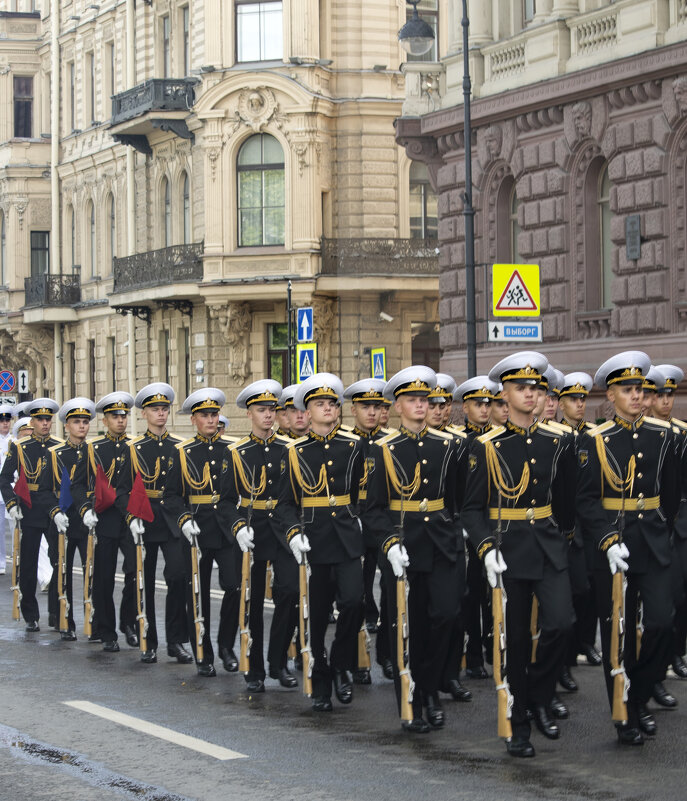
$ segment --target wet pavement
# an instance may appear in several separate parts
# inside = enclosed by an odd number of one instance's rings
[[[660,734],[640,749],[617,746],[604,691],[601,669],[581,664],[574,672],[581,689],[576,695],[562,694],[571,711],[571,719],[561,722],[562,739],[550,742],[534,731],[535,760],[513,760],[496,734],[496,704],[492,680],[465,682],[475,694],[472,703],[444,702],[448,723],[443,730],[413,736],[402,733],[396,716],[392,685],[375,665],[372,687],[356,687],[353,705],[344,708],[335,699],[333,714],[315,714],[300,690],[286,690],[268,679],[266,693],[250,697],[241,674],[227,674],[218,662],[218,678],[200,679],[193,668],[168,659],[162,647],[158,664],[146,665],[120,639],[121,653],[107,654],[81,636],[82,610],[76,610],[79,641],[65,644],[45,623],[46,595],[38,599],[44,614],[41,633],[25,634],[23,624],[12,621],[9,574],[0,578],[0,801],[67,798],[73,801],[132,799],[151,801],[299,799],[349,801],[364,799],[471,799],[635,801],[682,801],[686,798],[683,737],[687,712],[687,683],[670,676],[666,685],[682,704],[676,711],[655,710]],[[178,732],[247,757],[223,760],[65,704],[85,701],[146,723],[164,727],[172,737]],[[158,609],[164,609],[163,593],[159,593]],[[75,594],[80,590],[80,577],[75,579]]]

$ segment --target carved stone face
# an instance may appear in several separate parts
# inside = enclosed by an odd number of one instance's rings
[[[592,114],[590,104],[586,102],[579,102],[574,105],[572,110],[573,122],[577,135],[581,137],[589,136],[591,129],[591,118]]]
[[[673,81],[673,90],[678,107],[681,115],[687,114],[687,76],[680,76]]]
[[[502,144],[502,132],[500,126],[496,125],[492,125],[486,130],[485,138],[487,153],[491,159],[495,159],[500,155]]]
[[[251,113],[255,114],[259,114],[263,109],[265,105],[265,101],[261,94],[256,91],[254,91],[249,94],[248,101],[248,107]]]

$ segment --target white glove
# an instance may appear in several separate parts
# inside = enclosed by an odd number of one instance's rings
[[[54,521],[56,526],[59,533],[62,534],[66,532],[69,526],[69,519],[67,515],[62,511],[58,511],[54,517]]]
[[[90,529],[95,527],[98,521],[98,517],[94,510],[88,509],[84,514],[83,518],[83,522],[86,527]]]
[[[13,521],[16,522],[20,521],[23,517],[23,514],[18,504],[9,509],[8,513]]]
[[[462,530],[464,542],[465,540],[466,542],[469,538],[468,532],[463,528]]]
[[[254,531],[252,527],[243,526],[238,531],[236,535],[236,539],[241,551],[245,553],[254,549]]]
[[[139,536],[143,535],[145,528],[143,520],[139,518],[133,518],[130,523],[129,527],[135,542]]]
[[[200,534],[200,529],[197,523],[193,520],[187,520],[182,526],[181,530],[183,534],[186,538],[190,544],[193,544],[193,536]]]
[[[298,564],[302,564],[304,554],[311,550],[308,538],[303,534],[297,534],[290,540],[289,545]]]
[[[410,563],[407,552],[404,546],[398,544],[394,544],[388,549],[387,558],[391,565],[394,575],[398,578],[402,578],[404,569],[408,567]]]
[[[609,547],[606,553],[612,575],[614,574],[619,570],[623,572],[628,569],[628,564],[625,560],[629,558],[629,552],[627,546],[624,544],[615,544]]]
[[[486,571],[488,583],[492,588],[496,588],[498,576],[507,570],[507,566],[500,551],[497,552],[493,547],[486,554],[484,558],[484,566]]]

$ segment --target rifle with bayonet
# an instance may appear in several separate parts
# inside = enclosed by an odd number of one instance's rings
[[[22,532],[19,519],[15,523],[13,539],[12,568],[12,572],[11,589],[13,593],[12,619],[16,620],[20,620],[20,604],[22,596],[19,585],[20,575],[20,552]]]
[[[250,668],[249,659],[252,642],[250,627],[251,572],[253,564],[253,553],[249,548],[242,556],[242,568],[239,615],[240,627],[240,647],[239,670],[246,674]],[[256,492],[255,479],[255,468],[251,472],[251,480],[250,495],[246,518],[246,525],[250,530]]]
[[[612,720],[626,724],[628,718],[626,701],[629,684],[625,671],[624,660],[625,636],[625,601],[626,581],[624,572],[618,569],[612,577],[612,600],[610,650],[610,664],[613,683]],[[626,483],[621,480],[621,506],[618,522],[618,544],[622,546],[625,523],[625,499]],[[630,471],[628,467],[628,478]]]
[[[67,595],[67,568],[66,561],[67,557],[68,539],[65,531],[58,531],[58,575],[57,580],[59,611],[59,628],[62,633],[69,631],[68,614],[70,606]]]
[[[299,565],[299,624],[303,679],[303,691],[306,696],[310,697],[312,693],[313,656],[311,646],[309,587],[310,567],[305,552],[301,557],[302,561]],[[305,537],[303,497],[301,493],[300,520],[301,535]]]
[[[139,647],[142,653],[148,650],[147,643],[148,622],[145,605],[145,581],[144,570],[145,548],[143,541],[143,536],[140,532],[135,535],[136,563],[136,586],[137,608],[137,620],[139,628]]]
[[[95,526],[91,526],[88,531],[86,564],[84,570],[84,634],[89,637],[92,633],[92,624],[94,617],[93,594],[94,558],[95,547],[97,543],[97,538],[95,532]]]
[[[409,723],[414,719],[412,705],[414,686],[410,670],[409,637],[408,596],[409,589],[405,568],[396,582],[396,602],[397,608],[396,635],[397,653],[396,657],[400,683],[400,713],[401,721]],[[404,520],[405,511],[404,504],[404,491],[401,487],[399,523],[395,527],[400,546],[403,547]]]
[[[205,632],[204,623],[204,618],[202,614],[201,584],[199,567],[199,563],[202,554],[198,545],[198,540],[197,535],[194,531],[191,536],[190,551],[191,558],[193,611],[196,641],[196,659],[199,664],[204,662],[204,650],[203,641]]]
[[[493,640],[493,675],[497,694],[498,722],[498,736],[508,739],[512,737],[511,717],[512,699],[506,674],[506,599],[502,576],[499,572],[497,576],[497,584],[492,590]],[[498,497],[498,511],[496,533],[496,554],[498,559],[501,551],[502,535],[502,497],[501,492],[497,487]]]

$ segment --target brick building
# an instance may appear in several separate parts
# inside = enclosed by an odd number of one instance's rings
[[[613,3],[590,0],[537,0],[533,2],[470,3],[470,57],[473,86],[473,196],[477,263],[539,263],[542,283],[543,350],[560,370],[581,369],[592,373],[612,353],[622,349],[647,349],[655,363],[672,362],[687,370],[687,162],[687,3],[683,0],[625,0]],[[466,355],[463,194],[465,181],[460,3],[439,3],[440,48],[439,61],[407,65],[407,100],[397,126],[397,141],[405,146],[409,156],[426,164],[439,199],[441,367],[458,378],[466,374]],[[486,344],[489,292],[486,266],[477,266],[478,371],[485,370],[506,352],[503,346]],[[639,258],[629,259],[626,247],[627,218],[640,221],[641,243]],[[600,414],[603,404],[599,398],[594,411]]]

